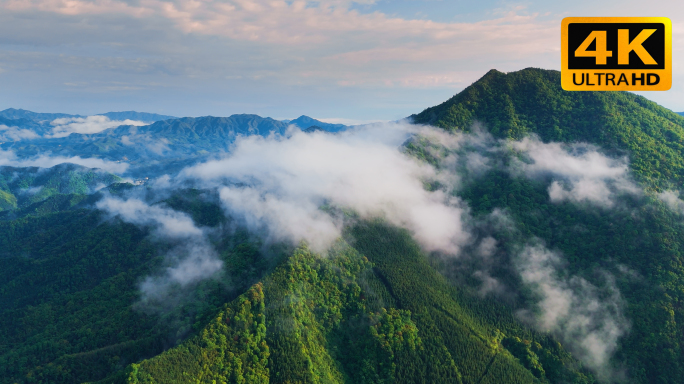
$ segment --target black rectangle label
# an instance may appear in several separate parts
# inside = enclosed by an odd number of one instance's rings
[[[568,43],[567,47],[568,69],[594,70],[607,69],[639,70],[644,69],[665,69],[665,25],[661,23],[570,23],[568,27]],[[643,39],[647,34],[648,38]]]

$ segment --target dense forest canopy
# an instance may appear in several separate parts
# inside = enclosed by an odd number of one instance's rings
[[[244,383],[676,383],[684,381],[684,201],[678,198],[684,175],[684,118],[640,96],[618,92],[564,92],[557,71],[529,69],[505,74],[494,70],[444,103],[412,116],[411,121],[372,126],[333,134],[315,128],[286,137],[247,136],[238,140],[226,157],[185,168],[179,173],[136,186],[105,172],[65,164],[49,169],[0,167],[0,383],[167,383],[171,382]]]

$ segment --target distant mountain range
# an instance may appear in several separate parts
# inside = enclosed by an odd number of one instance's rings
[[[0,112],[0,150],[11,150],[20,160],[43,155],[70,157],[94,158],[131,164],[128,175],[133,177],[173,172],[206,157],[227,151],[238,136],[259,135],[265,137],[272,134],[284,135],[289,126],[294,125],[305,131],[319,130],[335,133],[348,128],[341,124],[330,124],[303,115],[291,121],[282,121],[249,114],[240,114],[227,117],[191,117],[177,118],[170,116],[130,111],[124,112],[110,112],[101,115],[116,121],[133,120],[153,123],[144,126],[126,125],[105,129],[97,133],[73,133],[64,137],[52,137],[54,119],[81,117],[85,116],[54,113],[39,113],[11,108]]]
[[[87,116],[59,113],[39,113],[20,109],[8,108],[0,112],[0,117],[13,120],[24,119],[40,122],[41,121],[51,121],[60,118],[72,118],[85,117]],[[107,117],[112,120],[127,120],[125,119],[147,122],[154,122],[162,120],[172,119],[177,117],[172,116],[132,111],[124,111],[122,112],[109,112],[96,115],[98,115]]]
[[[59,113],[38,113],[21,109],[9,108],[0,112],[0,117],[8,119],[16,120],[23,119],[29,120],[36,121],[52,120],[60,118],[78,117],[82,117],[84,116]]]
[[[63,118],[83,118],[88,116],[82,115],[59,113],[40,113],[21,109],[9,108],[4,110],[0,111],[0,124],[6,125],[15,124],[25,125],[30,123],[43,122],[50,122],[56,119]],[[110,112],[98,114],[94,116],[105,116],[112,120],[122,121],[125,120],[132,120],[152,123],[164,120],[178,119],[178,117],[153,113],[140,112],[134,111],[124,111],[120,112]],[[303,130],[312,126],[318,126],[329,132],[340,132],[348,127],[343,124],[333,124],[324,122],[302,114],[300,117],[292,120],[280,120],[284,123],[297,126]],[[277,120],[266,118],[275,121]]]

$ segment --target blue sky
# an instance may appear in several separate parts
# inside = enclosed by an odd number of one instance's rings
[[[278,118],[294,118],[302,114],[333,121],[349,122],[399,119],[446,100],[493,68],[508,72],[531,66],[559,70],[560,20],[567,16],[668,16],[673,21],[674,83],[671,91],[643,93],[649,98],[674,111],[684,111],[684,1],[593,1],[551,2],[547,1],[345,0],[293,1],[263,0],[0,0],[0,109],[11,107],[37,111],[88,114],[125,110],[135,110],[183,116],[225,116],[236,113],[251,113]]]

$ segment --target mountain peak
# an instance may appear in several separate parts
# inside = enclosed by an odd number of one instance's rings
[[[646,179],[662,184],[666,178],[684,184],[684,159],[680,143],[684,138],[684,123],[679,115],[641,96],[626,92],[571,92],[562,90],[559,71],[534,68],[527,68],[519,71],[504,73],[491,69],[486,75],[445,102],[410,117],[414,123],[434,125],[451,131],[459,130],[468,131],[474,122],[482,123],[486,129],[496,137],[518,139],[531,134],[538,135],[544,142],[586,142],[598,145],[607,150],[630,154],[631,161],[643,166],[636,172]]]
[[[0,112],[0,117],[16,120],[22,119],[35,120],[33,121],[53,120],[58,118],[79,117],[83,117],[79,115],[75,115],[60,113],[39,113],[22,109],[8,108]]]
[[[338,132],[346,129],[347,126],[340,124],[336,124],[326,123],[322,121],[315,119],[305,115],[302,115],[296,119],[289,121],[289,124],[298,126],[300,129],[305,130],[313,126],[317,126],[319,129],[330,132]]]
[[[131,120],[149,122],[153,122],[172,119],[174,119],[177,117],[166,115],[162,115],[154,113],[150,113],[133,111],[123,111],[119,112],[110,112],[104,113],[99,115],[108,117],[111,120],[117,120],[121,121],[126,120]]]

